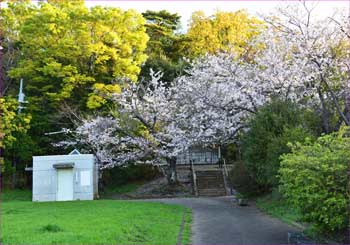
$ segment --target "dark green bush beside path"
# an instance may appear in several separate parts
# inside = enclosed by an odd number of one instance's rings
[[[277,99],[261,107],[249,122],[249,130],[241,136],[241,142],[242,160],[236,163],[231,173],[231,182],[236,190],[247,196],[269,194],[264,198],[259,198],[256,203],[262,210],[288,223],[303,222],[308,223],[309,228],[305,231],[316,237],[329,237],[333,240],[342,241],[349,226],[350,206],[350,133],[349,128],[341,128],[338,132],[319,136],[322,130],[317,126],[319,118],[311,111],[306,110],[291,102]],[[270,193],[274,189],[279,189],[280,193],[277,199],[274,193]]]
[[[272,215],[288,223],[295,224],[295,222],[304,222],[308,224],[305,232],[315,240],[322,243],[329,239],[338,242],[348,243],[350,208],[350,136],[349,128],[343,127],[338,132],[321,136],[315,141],[307,140],[303,143],[290,144],[291,152],[281,156],[281,165],[279,171],[279,176],[280,184],[278,188],[281,194],[274,192],[262,198],[257,198],[257,206],[267,213]]]
[[[264,196],[256,198],[256,206],[263,212],[281,220],[286,223],[299,228],[302,233],[308,238],[316,243],[324,244],[343,243],[346,238],[346,232],[326,233],[320,233],[318,229],[311,223],[306,223],[302,221],[303,219],[302,214],[299,210],[289,203],[277,191],[273,191],[273,192]]]
[[[104,169],[102,172],[102,178],[100,181],[100,186],[99,193],[101,197],[107,199],[114,198],[118,196],[122,196],[135,191],[144,184],[153,180],[161,176],[160,172],[158,168],[152,165],[142,164],[131,164],[126,166],[121,166],[115,167],[111,169]]]
[[[287,100],[274,99],[273,101],[261,107],[256,114],[252,118],[249,123],[249,129],[242,137],[242,151],[243,163],[250,176],[259,188],[259,192],[267,192],[278,185],[278,180],[277,176],[280,165],[280,155],[290,152],[290,149],[287,145],[288,142],[303,142],[306,137],[313,138],[317,129],[315,123],[318,119],[312,112],[301,108],[299,105]]]

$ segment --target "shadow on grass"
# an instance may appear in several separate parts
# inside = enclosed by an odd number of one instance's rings
[[[31,190],[27,189],[17,189],[11,190],[7,189],[3,189],[2,191],[1,189],[1,200],[2,202],[15,201],[31,201],[32,199],[32,194]]]

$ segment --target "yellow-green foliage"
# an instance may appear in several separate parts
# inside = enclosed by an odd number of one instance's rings
[[[116,84],[111,84],[95,83],[93,86],[94,92],[90,94],[87,103],[88,108],[93,109],[94,109],[98,108],[107,103],[107,99],[111,97],[114,94],[119,94],[121,93],[121,89],[120,85]]]
[[[22,55],[16,67],[10,70],[9,75],[13,78],[23,78],[30,82],[29,90],[32,96],[50,96],[54,99],[59,100],[69,98],[77,94],[86,96],[89,94],[93,96],[92,101],[99,101],[94,94],[89,91],[95,83],[100,84],[110,84],[114,77],[126,77],[136,82],[140,67],[147,57],[144,53],[148,39],[144,26],[145,21],[142,15],[132,10],[124,11],[118,8],[96,6],[90,9],[85,6],[83,1],[74,1],[62,0],[40,3],[37,7],[22,3],[10,4],[8,9],[3,11],[5,22],[11,23],[12,19],[19,17],[19,11],[12,11],[13,8],[32,8],[31,12],[22,23],[18,33],[18,39],[21,44]]]
[[[349,128],[343,128],[337,133],[322,136],[315,142],[308,141],[304,143],[298,143],[291,145],[292,152],[281,157],[282,161],[280,170],[279,170],[281,186],[281,190],[287,200],[301,211],[304,220],[313,223],[321,232],[329,232],[340,231],[345,229],[349,215],[348,211],[349,203],[349,196],[350,145]]]
[[[29,128],[29,124],[31,119],[31,115],[22,114],[18,115],[17,112],[18,105],[15,99],[4,97],[2,98],[0,98],[0,109],[2,113],[1,117],[1,121],[0,128],[1,132],[4,136],[2,141],[0,142],[1,147],[5,147],[11,145],[12,142],[17,139],[13,136],[13,132],[26,132]]]
[[[202,11],[194,12],[191,19],[190,27],[188,31],[188,36],[191,41],[189,44],[190,53],[195,56],[202,55],[206,53],[210,53],[212,54],[218,51],[234,52],[240,54],[244,53],[246,51],[248,42],[254,37],[259,34],[262,22],[255,17],[251,17],[243,10],[235,12],[222,12],[220,11],[216,12],[214,16],[207,17]]]
[[[13,99],[6,97],[2,97],[0,100],[0,109],[1,113],[0,124],[0,147],[5,148],[10,147],[15,140],[14,133],[16,132],[25,133],[29,128],[31,117],[30,115],[23,114],[17,115],[17,109],[18,105],[15,99]],[[0,166],[4,164],[3,159],[0,159]]]

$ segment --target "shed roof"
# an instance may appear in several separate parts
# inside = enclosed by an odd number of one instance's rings
[[[74,168],[74,163],[56,163],[58,164],[53,164],[53,168],[58,169],[69,169]]]

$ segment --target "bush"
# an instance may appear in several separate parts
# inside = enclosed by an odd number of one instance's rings
[[[249,175],[244,164],[240,161],[235,163],[232,169],[229,173],[229,179],[233,188],[237,191],[244,194],[248,196],[251,196],[256,194],[260,191],[257,189],[257,185],[254,181]]]
[[[276,99],[270,103],[265,105],[258,110],[257,114],[253,117],[249,123],[249,130],[242,137],[242,153],[243,161],[250,175],[263,191],[269,191],[278,185],[277,175],[280,164],[279,156],[290,151],[287,145],[288,142],[302,141],[307,137],[313,138],[312,130],[310,130],[304,117],[306,114],[310,117],[311,112],[306,112],[290,101],[284,101]]]
[[[102,178],[102,182],[105,187],[109,187],[111,188],[122,185],[132,182],[142,182],[152,180],[157,177],[160,176],[160,172],[158,168],[152,165],[141,164],[137,165],[131,164],[125,166],[115,167],[111,169],[107,169],[103,170]]]
[[[240,157],[239,148],[237,144],[229,143],[229,144],[221,146],[221,151],[222,157],[226,160],[227,164],[230,164],[240,160]]]
[[[345,230],[348,223],[349,212],[346,208],[350,207],[349,198],[350,152],[350,137],[345,133],[349,128],[343,128],[338,132],[318,138],[316,142],[307,141],[303,144],[300,143],[290,144],[292,152],[281,157],[281,167],[279,171],[280,177],[280,189],[284,196],[291,204],[299,209],[302,215],[303,220],[314,224],[318,231],[323,232],[335,232]]]

